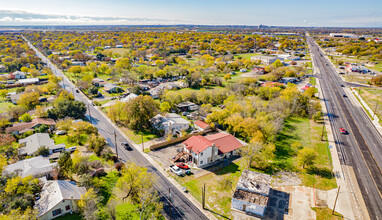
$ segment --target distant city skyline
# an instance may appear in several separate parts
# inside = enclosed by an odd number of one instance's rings
[[[382,27],[382,0],[366,0],[362,1],[348,0],[334,0],[310,1],[294,0],[286,1],[276,0],[272,1],[242,0],[237,1],[217,0],[204,1],[200,0],[189,1],[165,0],[149,0],[141,1],[119,0],[102,1],[80,0],[53,1],[39,0],[0,0],[0,25],[104,25],[160,25],[185,24],[208,25],[247,25],[254,26],[262,24],[273,26],[304,26],[327,27]]]

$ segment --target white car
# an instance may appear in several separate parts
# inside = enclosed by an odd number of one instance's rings
[[[171,171],[175,173],[175,174],[179,176],[183,176],[184,174],[181,169],[177,166],[173,165],[171,165],[170,168]]]
[[[74,152],[76,149],[76,147],[69,147],[71,148],[67,148],[66,151],[70,152]]]
[[[62,135],[66,134],[66,131],[64,130],[59,130],[55,132],[57,135]]]

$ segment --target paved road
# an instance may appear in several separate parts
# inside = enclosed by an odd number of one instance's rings
[[[86,117],[89,118],[93,125],[98,128],[99,132],[106,140],[113,149],[117,146],[120,160],[125,161],[134,161],[137,165],[147,167],[148,171],[154,175],[157,181],[155,186],[159,193],[160,199],[163,203],[164,207],[164,215],[170,220],[170,214],[172,219],[209,219],[181,192],[146,159],[141,153],[134,149],[130,151],[128,151],[119,144],[122,142],[130,142],[126,139],[110,124],[110,122],[91,105],[82,93],[77,93],[74,85],[64,76],[62,72],[31,44],[27,41],[30,47],[36,52],[38,57],[42,59],[52,70],[55,75],[63,78],[61,84],[63,88],[70,92],[73,92],[75,99],[84,102],[87,106],[87,112]],[[172,207],[170,211],[169,194],[169,188],[171,188],[171,195]],[[114,140],[115,140],[114,134],[116,134],[117,145]],[[133,143],[129,144],[133,146]]]
[[[326,103],[331,124],[341,164],[345,165],[349,165],[353,167],[361,191],[371,219],[382,219],[382,137],[376,129],[369,118],[361,107],[353,105],[349,98],[342,96],[346,93],[341,84],[346,85],[339,76],[335,69],[315,42],[309,37],[308,42],[311,46],[314,61],[318,67],[319,74],[318,75]],[[346,135],[340,133],[339,128],[341,127],[345,128],[350,133]]]

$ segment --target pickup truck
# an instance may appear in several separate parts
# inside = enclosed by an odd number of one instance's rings
[[[177,166],[175,165],[171,165],[170,168],[171,171],[175,173],[175,174],[179,176],[183,176],[184,174],[181,169]]]

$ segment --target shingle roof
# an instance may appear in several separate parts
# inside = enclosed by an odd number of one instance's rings
[[[39,176],[39,175],[51,172],[57,164],[58,163],[50,163],[49,159],[41,156],[37,156],[39,157],[34,157],[32,158],[19,161],[13,164],[11,164],[5,167],[3,173],[6,174],[16,173],[22,177],[25,177],[29,175],[35,176]]]
[[[42,190],[40,199],[36,201],[35,206],[39,212],[38,216],[43,215],[49,211],[62,201],[65,200],[71,200],[73,197],[73,200],[80,200],[82,195],[87,192],[86,191],[85,187],[77,187],[75,182],[70,181],[57,180],[53,181],[47,181]]]
[[[212,146],[213,143],[204,137],[199,135],[197,136],[193,136],[188,139],[182,143],[186,146],[187,149],[196,153],[197,154],[199,154],[201,152],[202,152],[209,147]]]
[[[225,153],[230,152],[243,146],[233,135],[225,133],[218,133],[214,134],[205,136],[205,138],[214,143],[218,148],[220,152]]]
[[[63,147],[60,145],[55,145],[54,140],[50,138],[48,133],[37,133],[23,139],[18,140],[20,144],[25,144],[25,147],[23,147],[19,148],[19,154],[21,155],[25,154],[30,155],[34,154],[40,147],[44,146],[50,149],[54,149]]]
[[[20,132],[18,133],[24,133],[19,131],[23,131],[26,132],[24,131],[30,130],[35,126],[39,124],[54,125],[56,124],[54,120],[52,119],[39,118],[35,118],[30,122],[26,122],[16,123],[11,126],[6,128],[6,133],[12,133],[18,131]]]
[[[203,129],[205,129],[209,127],[210,125],[206,123],[207,122],[200,120],[198,120],[194,122],[194,124]]]

